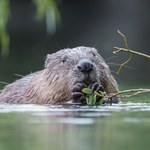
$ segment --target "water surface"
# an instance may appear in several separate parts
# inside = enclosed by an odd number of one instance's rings
[[[150,103],[143,103],[124,102],[117,104],[94,107],[75,105],[71,105],[71,104],[55,106],[53,105],[18,105],[0,104],[0,150],[56,150],[92,150],[90,149],[99,150],[109,150],[107,149],[116,150],[131,150],[135,149],[138,150],[145,149],[149,150],[150,144],[149,140],[150,138]]]

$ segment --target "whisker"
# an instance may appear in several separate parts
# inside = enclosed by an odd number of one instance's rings
[[[122,64],[116,63],[106,63],[110,66],[120,66]],[[129,69],[136,70],[136,69],[130,66],[126,65],[124,65],[124,67]]]
[[[9,83],[1,81],[0,80],[0,84],[8,85]]]
[[[113,56],[105,59],[106,62],[111,59],[117,58],[119,56]]]
[[[14,74],[15,76],[20,77],[25,77],[22,75],[18,74]]]
[[[95,48],[97,46],[99,42],[95,42],[93,46],[91,46]]]

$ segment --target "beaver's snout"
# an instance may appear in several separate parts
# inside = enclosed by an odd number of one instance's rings
[[[98,73],[96,64],[89,59],[87,58],[82,58],[84,59],[80,59],[76,67],[77,71],[76,69],[75,72],[77,74],[75,74],[77,78],[74,83],[74,84],[78,83],[82,83],[81,82],[87,85],[90,85],[94,83],[95,82],[99,82],[99,71]]]
[[[86,59],[81,59],[78,64],[77,67],[79,71],[88,73],[92,71],[93,69],[93,64],[90,60]]]

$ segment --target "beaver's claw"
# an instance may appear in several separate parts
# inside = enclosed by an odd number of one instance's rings
[[[119,98],[115,96],[116,97],[112,97],[111,99],[106,98],[105,100],[104,98],[104,104],[107,103],[105,104],[116,103],[116,104],[119,103]]]
[[[91,88],[93,93],[95,90],[96,92],[100,91],[104,91],[104,90],[103,86],[98,83],[94,83]]]
[[[75,84],[72,90],[72,102],[75,103],[85,103],[86,101],[85,96],[82,92],[82,89],[86,87],[88,87],[83,83],[78,83],[76,84]]]

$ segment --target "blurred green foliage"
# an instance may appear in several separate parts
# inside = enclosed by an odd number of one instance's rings
[[[2,56],[7,56],[9,51],[9,36],[7,32],[7,29],[6,29],[9,16],[10,12],[9,5],[9,0],[0,0],[0,36],[1,52]]]
[[[33,0],[34,4],[35,3],[37,10],[37,19],[42,20],[44,18],[46,21],[47,32],[50,33],[55,33],[56,29],[56,26],[57,24],[60,20],[60,16],[57,6],[57,0]]]
[[[46,23],[47,32],[51,34],[55,33],[57,24],[60,20],[60,15],[57,6],[57,0],[32,0],[36,7],[36,18],[40,20],[45,19]],[[9,39],[9,35],[7,31],[7,25],[10,14],[10,0],[0,0],[0,37],[1,51],[1,55],[4,57],[8,56],[9,50],[9,44],[10,40]]]

